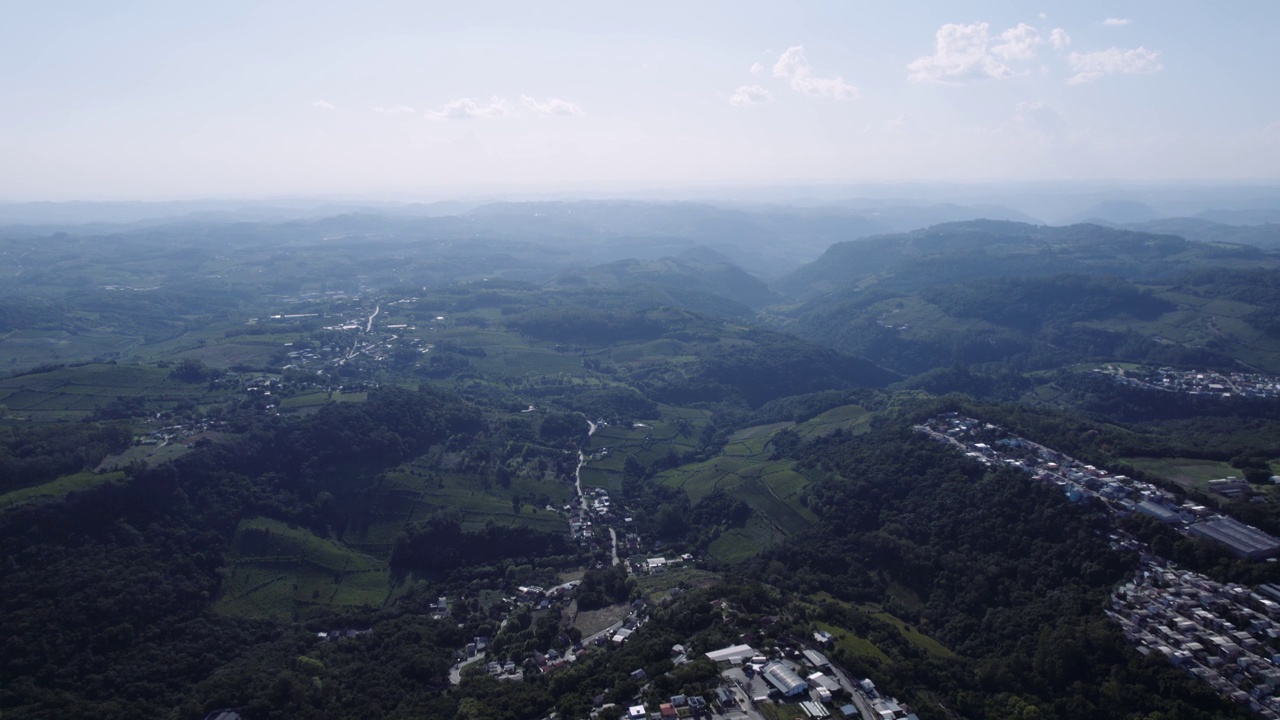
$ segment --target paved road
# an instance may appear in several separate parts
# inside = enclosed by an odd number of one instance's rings
[[[581,449],[578,453],[578,465],[575,471],[575,485],[579,500],[581,509],[585,512],[588,508],[587,500],[582,491],[581,484],[581,470],[585,463],[585,455]],[[589,431],[588,438],[596,432],[598,426],[588,419]]]
[[[455,685],[460,684],[461,678],[461,671],[463,667],[478,662],[483,661],[486,654],[482,651],[475,656],[456,664],[450,668],[450,684]]]
[[[582,639],[581,643],[584,647],[593,643],[600,637],[610,638],[618,629],[622,627],[625,621],[621,621],[612,625],[607,628]]]

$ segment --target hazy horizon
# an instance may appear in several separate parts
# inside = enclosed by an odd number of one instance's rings
[[[30,4],[12,9],[0,33],[10,60],[0,72],[5,111],[0,112],[0,201],[308,197],[450,198],[492,193],[630,193],[675,188],[1055,182],[1272,183],[1280,181],[1280,97],[1264,91],[1280,58],[1268,34],[1280,19],[1280,6],[1256,2],[1224,10],[1193,3],[1048,3],[1024,9],[990,2],[964,8],[907,3],[869,8],[841,2],[792,7],[721,2],[616,7],[574,2],[542,7],[500,2],[454,7],[385,1],[361,6],[287,1],[184,6],[147,2]]]

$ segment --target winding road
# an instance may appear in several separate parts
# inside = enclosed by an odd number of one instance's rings
[[[589,511],[589,505],[586,497],[582,490],[581,481],[581,471],[585,463],[586,456],[581,448],[578,453],[578,463],[575,473],[575,486],[581,509],[584,515]],[[609,528],[612,544],[612,566],[620,564],[618,553],[618,544],[616,532],[613,528]],[[589,426],[588,439],[597,431],[598,425],[588,419],[587,421]]]

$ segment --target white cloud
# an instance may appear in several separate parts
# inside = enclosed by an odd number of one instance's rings
[[[1043,42],[1037,29],[1024,23],[1020,24],[1003,32],[1000,37],[1003,42],[992,47],[992,52],[1005,60],[1026,60],[1034,58],[1036,54],[1035,48]]]
[[[1060,51],[1064,49],[1071,44],[1071,39],[1067,32],[1061,28],[1054,28],[1050,34],[1050,43],[1055,50]]]
[[[319,109],[330,110],[336,109],[334,105],[324,100],[319,100],[312,103],[312,106]]]
[[[472,98],[462,98],[451,101],[438,110],[429,110],[424,113],[426,118],[434,120],[457,120],[482,119],[531,114],[546,116],[584,116],[585,112],[577,104],[558,98],[550,97],[542,99],[521,95],[519,104],[512,103],[503,97],[493,96],[486,102],[478,101]],[[405,106],[397,106],[393,108],[374,108],[380,112],[399,112],[410,109]]]
[[[1061,134],[1065,128],[1065,122],[1061,113],[1055,108],[1042,101],[1024,102],[1016,104],[1014,114],[1014,123],[1020,128],[1041,133],[1048,136],[1056,136]]]
[[[773,100],[772,94],[765,89],[757,85],[745,86],[739,87],[729,99],[730,104],[736,106],[747,106],[767,103]]]
[[[923,83],[958,82],[977,79],[1007,77],[1014,73],[1009,67],[993,56],[989,48],[988,23],[981,22],[970,24],[946,24],[940,27],[936,33],[935,53],[930,56],[922,56],[908,64],[908,79],[912,82]],[[1003,52],[1017,52],[1018,44],[1007,39],[1001,46]],[[1018,27],[1005,32],[1015,34],[1012,39],[1019,39]]]
[[[586,114],[578,105],[558,98],[546,98],[540,101],[528,96],[521,96],[521,102],[524,107],[538,114],[554,116],[582,116]]]
[[[1116,48],[1088,53],[1071,53],[1067,59],[1076,74],[1067,81],[1072,85],[1092,82],[1108,75],[1124,74],[1135,75],[1156,73],[1163,69],[1159,52],[1148,50],[1144,47],[1128,50],[1123,50]]]
[[[1130,24],[1131,20],[1127,19],[1117,18],[1107,18],[1103,23],[1103,25],[1108,26],[1124,26]]]
[[[790,48],[780,56],[772,71],[772,76],[787,79],[791,88],[806,95],[823,97],[834,100],[857,99],[859,94],[857,88],[844,82],[842,77],[824,78],[812,76],[810,65],[804,55],[803,45]]]
[[[411,114],[416,112],[413,108],[403,105],[397,105],[393,106],[377,106],[373,108],[373,112],[383,114],[389,114],[393,115],[398,114]]]
[[[509,104],[505,99],[494,96],[488,103],[482,103],[470,98],[461,98],[447,103],[439,110],[429,110],[424,114],[428,119],[441,120],[464,119],[475,119],[505,116],[511,114]]]
[[[764,71],[764,66],[759,62],[754,62],[750,69],[750,73],[754,75],[759,74]]]

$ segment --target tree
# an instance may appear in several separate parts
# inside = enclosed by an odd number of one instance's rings
[[[211,372],[204,362],[195,358],[183,358],[171,372],[171,377],[183,382],[193,383],[202,382],[210,377]]]

